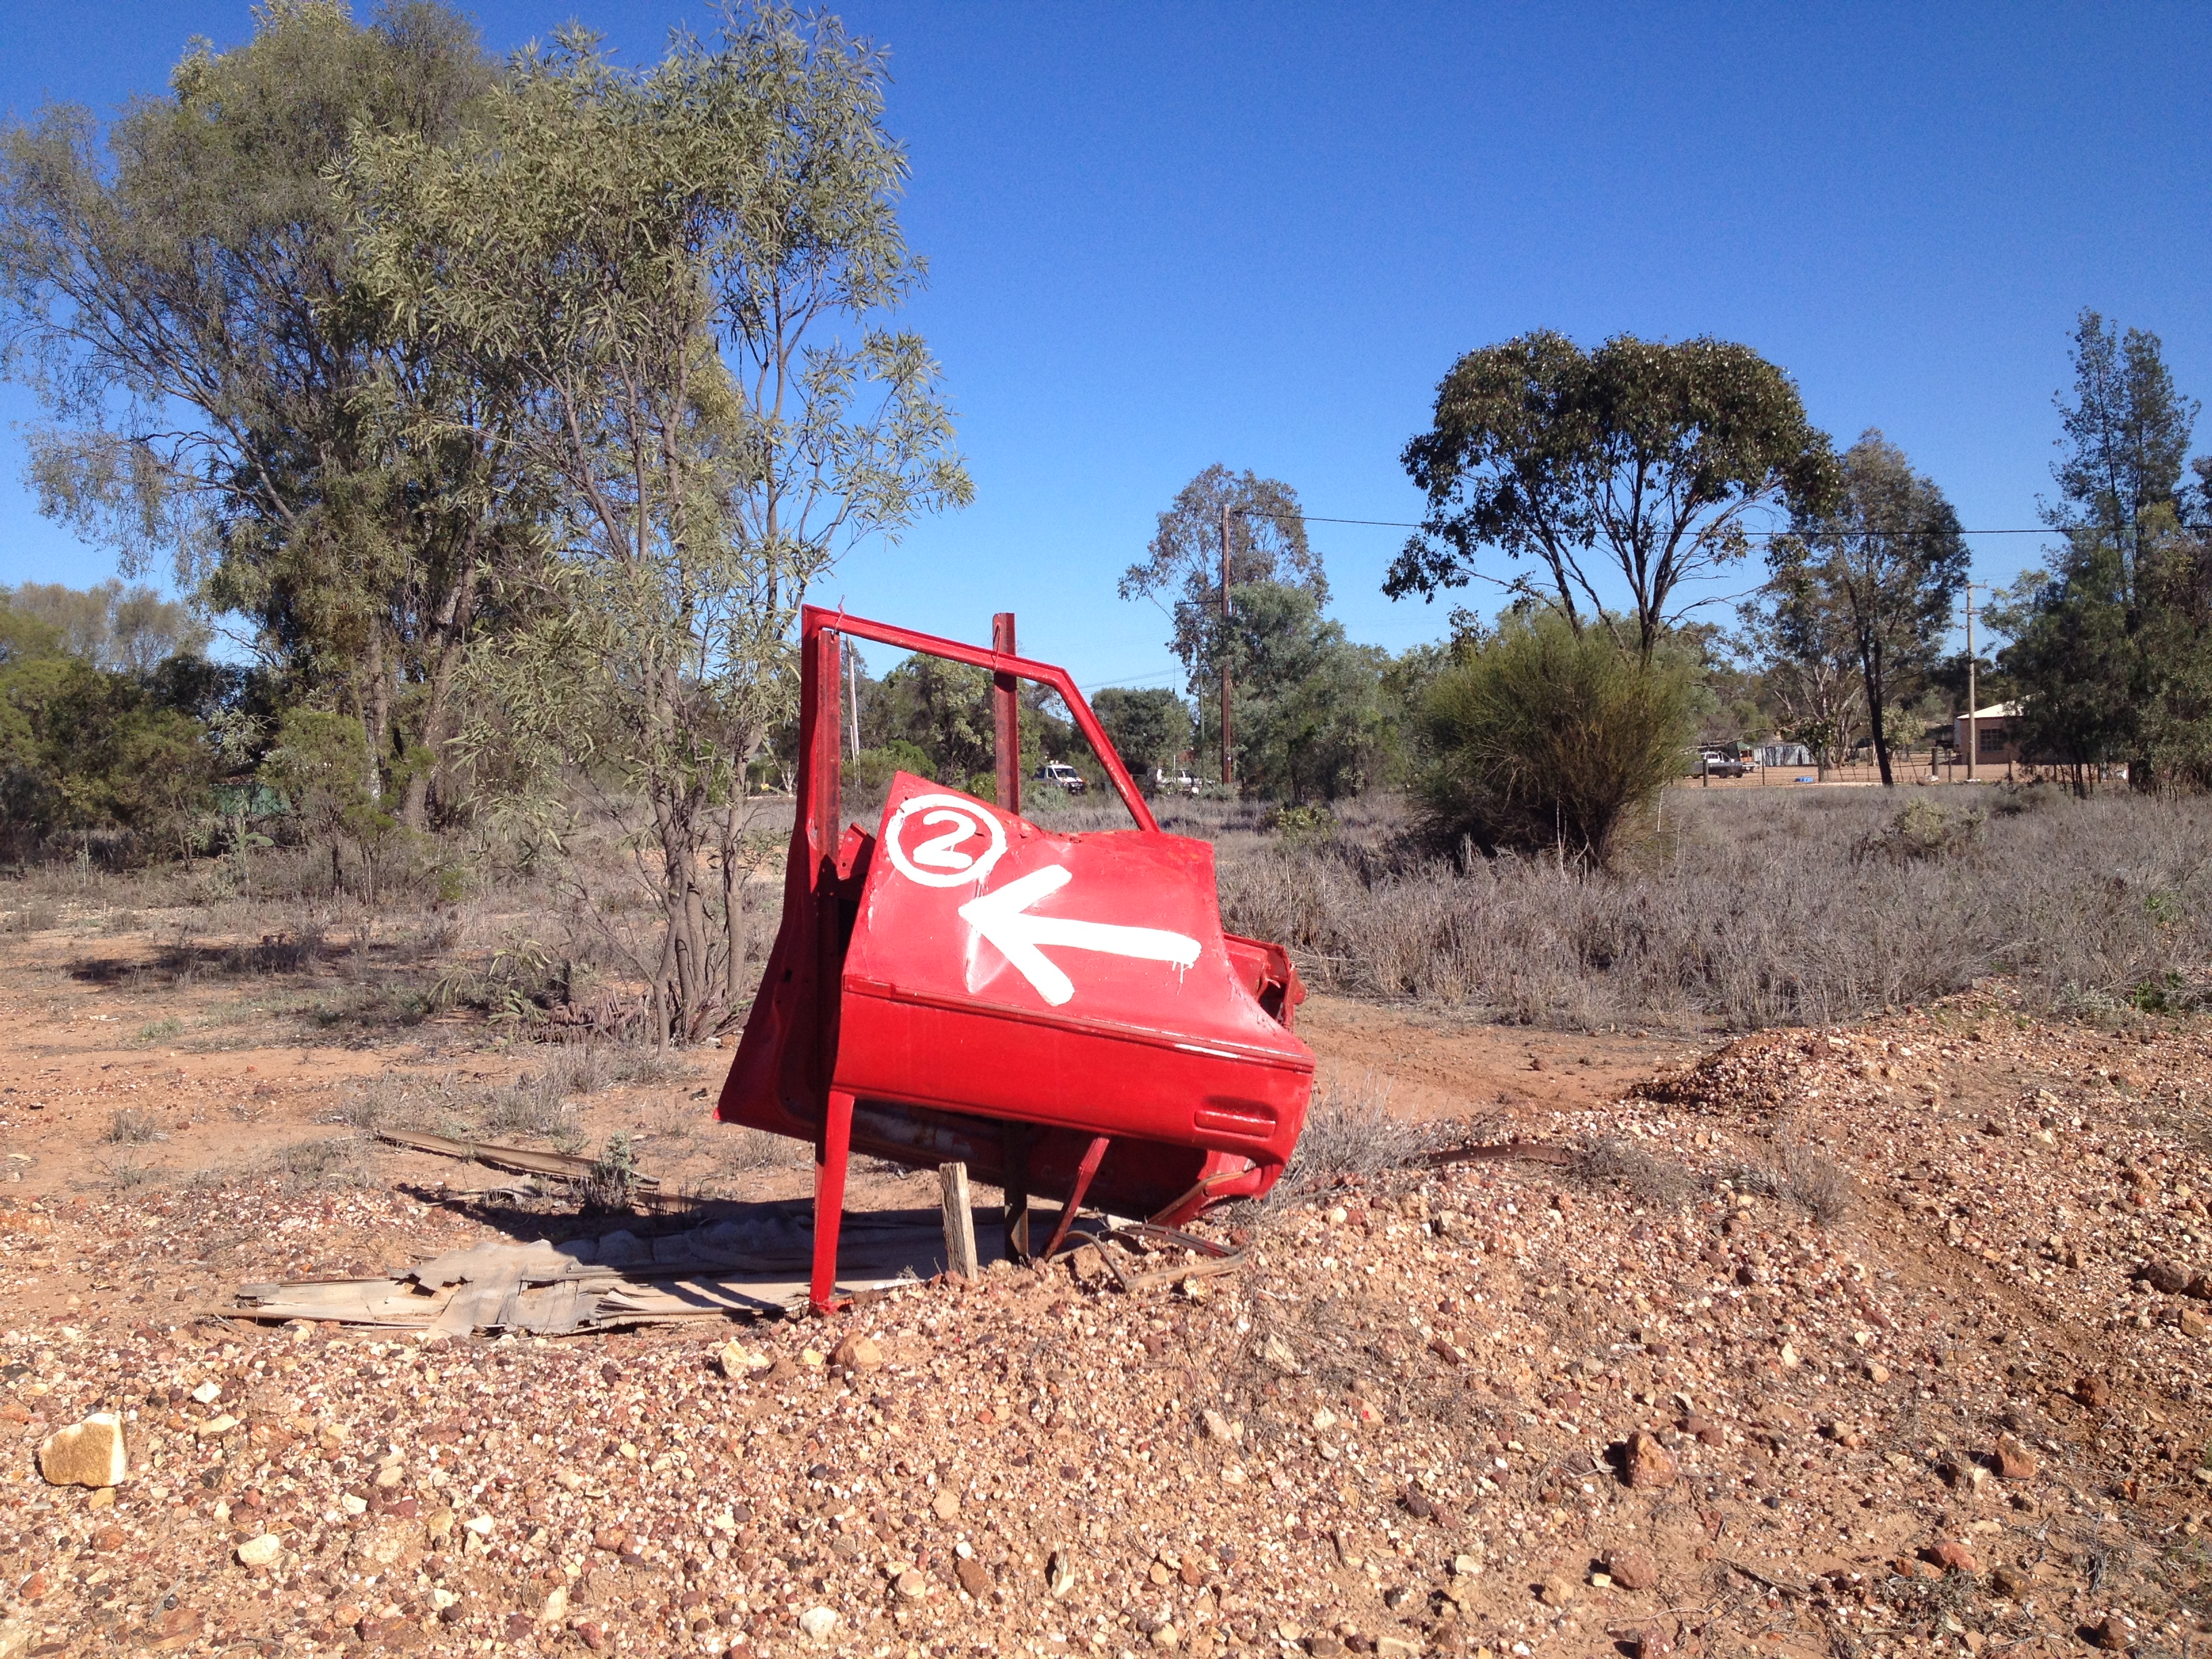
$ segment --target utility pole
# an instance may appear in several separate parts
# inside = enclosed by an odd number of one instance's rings
[[[1221,508],[1219,527],[1221,562],[1221,777],[1225,790],[1232,782],[1231,632],[1231,518],[1232,510],[1225,502]]]
[[[1965,584],[1966,644],[1968,672],[1966,728],[1967,748],[1966,777],[1968,781],[1975,781],[1978,748],[1978,720],[1976,715],[1978,702],[1978,686],[1973,627],[1975,613],[1973,594],[1977,588],[1987,588],[1989,585],[1970,581]]]

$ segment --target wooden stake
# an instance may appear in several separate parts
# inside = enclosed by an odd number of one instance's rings
[[[957,1161],[943,1164],[939,1169],[943,1211],[943,1218],[948,1269],[973,1280],[979,1273],[966,1164]]]

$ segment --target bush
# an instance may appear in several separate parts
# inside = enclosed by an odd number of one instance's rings
[[[1369,1073],[1351,1085],[1340,1075],[1329,1075],[1316,1080],[1302,1133],[1289,1164],[1267,1201],[1278,1206],[1349,1178],[1371,1176],[1419,1162],[1430,1142],[1431,1132],[1426,1125],[1395,1115],[1390,1111],[1389,1083]]]
[[[1644,662],[1626,653],[1601,629],[1575,629],[1556,612],[1508,619],[1499,634],[1437,678],[1423,710],[1423,731],[1432,757],[1420,783],[1432,830],[1449,846],[1469,840],[1489,854],[1505,849],[1553,849],[1601,866],[1612,861],[1626,825],[1668,781],[1690,733],[1694,684],[1687,663],[1666,654]]]
[[[1335,815],[1327,805],[1281,805],[1269,814],[1267,823],[1286,843],[1297,847],[1319,847],[1334,838],[1339,827]]]
[[[1899,862],[1943,857],[1971,847],[1979,840],[1987,816],[1978,808],[1948,811],[1935,801],[1918,799],[1903,808],[1885,827],[1863,837],[1854,852],[1858,858],[1885,857]]]

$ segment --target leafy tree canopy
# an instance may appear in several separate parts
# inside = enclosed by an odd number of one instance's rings
[[[1233,609],[1236,591],[1249,582],[1275,582],[1303,586],[1322,605],[1328,592],[1320,558],[1309,544],[1296,489],[1279,480],[1259,477],[1249,469],[1238,475],[1217,462],[1193,478],[1159,515],[1145,558],[1129,566],[1118,586],[1122,599],[1170,598],[1173,628],[1169,644],[1184,664],[1196,695],[1199,680],[1218,675],[1218,654],[1222,647],[1223,514],[1227,513],[1229,575]]]
[[[1872,428],[1842,455],[1836,489],[1819,510],[1797,514],[1788,535],[1776,538],[1768,552],[1772,580],[1767,599],[1772,640],[1808,678],[1841,656],[1847,657],[1861,684],[1880,775],[1885,785],[1894,784],[1885,710],[1920,695],[1939,659],[1954,609],[1969,574],[1969,555],[1955,513],[1935,482],[1913,471],[1904,452]]]
[[[1464,585],[1483,547],[1540,561],[1549,576],[1549,596],[1571,628],[1601,625],[1648,658],[1674,617],[1673,598],[1680,582],[1745,556],[1744,517],[1754,508],[1778,503],[1801,512],[1818,511],[1835,486],[1835,466],[1827,438],[1810,424],[1790,377],[1747,347],[1704,337],[1673,345],[1617,335],[1590,352],[1552,331],[1538,331],[1462,356],[1438,387],[1431,428],[1408,443],[1401,460],[1429,500],[1425,525],[1394,562],[1384,588],[1393,598]],[[1616,629],[1597,584],[1608,573],[1625,583],[1631,603],[1626,630]]]
[[[1188,706],[1170,689],[1108,687],[1091,698],[1092,708],[1127,768],[1141,781],[1156,769],[1172,773],[1191,743],[1193,726]]]

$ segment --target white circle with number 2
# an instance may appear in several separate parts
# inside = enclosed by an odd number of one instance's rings
[[[952,887],[981,883],[1006,850],[1006,833],[997,817],[965,798],[944,793],[910,797],[894,814],[885,830],[884,847],[895,867],[910,880],[928,887]],[[962,851],[959,844],[978,836],[988,837],[988,845],[978,856]],[[911,852],[903,845],[903,836],[915,830],[934,832],[916,842]]]

